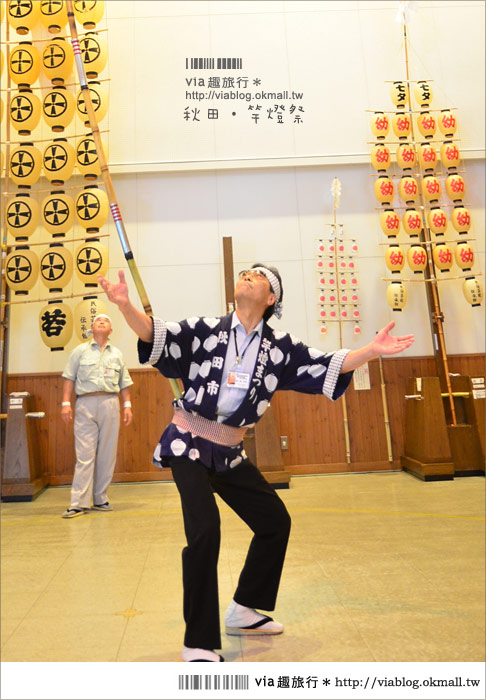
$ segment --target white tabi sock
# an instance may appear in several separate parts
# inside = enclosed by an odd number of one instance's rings
[[[233,600],[230,604],[225,615],[225,624],[229,627],[247,627],[256,623],[263,619],[265,615],[259,613],[255,610],[241,605]]]
[[[188,662],[202,659],[213,662],[220,662],[220,655],[211,650],[207,650],[198,648],[191,648],[184,646],[182,653],[182,657],[183,661]]]

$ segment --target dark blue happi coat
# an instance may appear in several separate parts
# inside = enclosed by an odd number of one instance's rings
[[[195,317],[176,323],[153,318],[154,336],[153,344],[138,340],[139,361],[143,364],[152,364],[167,378],[181,378],[185,394],[173,404],[211,420],[216,420],[218,397],[223,375],[223,368],[230,335],[232,314],[217,318]],[[323,394],[332,400],[338,399],[348,387],[353,373],[339,374],[348,350],[326,353],[307,346],[291,334],[273,329],[264,321],[258,354],[247,394],[235,412],[224,420],[225,424],[236,427],[251,427],[265,414],[275,390],[291,390],[311,394]],[[242,442],[236,447],[220,446],[186,431],[171,423],[164,431],[154,453],[154,464],[160,467],[167,466],[166,457],[182,456],[201,461],[208,467],[214,465],[217,471],[224,471],[240,464],[246,457]]]

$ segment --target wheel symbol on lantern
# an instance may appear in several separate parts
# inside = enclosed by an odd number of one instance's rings
[[[31,12],[32,8],[32,2],[28,1],[20,0],[10,0],[8,11],[11,16],[19,18],[26,16]]]
[[[99,110],[101,104],[101,100],[100,96],[98,92],[92,88],[89,88],[90,95],[93,107],[95,112]],[[77,105],[78,111],[82,114],[87,114],[87,109],[85,104],[84,97],[82,93],[80,93],[77,101]]]
[[[64,50],[61,46],[55,45],[49,45],[44,52],[43,57],[43,64],[47,69],[51,69],[56,68],[63,64],[66,58],[66,54]]]
[[[46,0],[41,3],[41,10],[42,14],[47,15],[45,16],[53,15],[61,11],[63,4],[62,0]]]
[[[32,216],[32,211],[23,201],[14,201],[7,207],[7,221],[10,228],[21,228],[30,223]]]
[[[66,99],[63,95],[58,92],[52,92],[47,95],[44,101],[43,106],[43,110],[47,117],[58,117],[63,114],[66,110],[68,105]]]
[[[13,98],[10,107],[10,115],[12,121],[20,123],[25,121],[30,118],[33,112],[33,107],[32,103],[29,98],[24,95],[18,95]]]
[[[43,218],[47,223],[53,226],[60,226],[65,223],[69,216],[69,208],[63,200],[52,198],[44,205]]]
[[[32,211],[23,201],[14,201],[7,207],[7,223],[10,228],[21,228],[30,223],[32,216]]]
[[[29,152],[25,151],[17,151],[14,155],[11,161],[11,170],[14,175],[19,178],[28,177],[34,168],[34,160],[32,156]]]
[[[16,74],[21,75],[27,72],[32,68],[33,64],[33,59],[30,53],[24,49],[20,48],[13,52],[11,58],[11,68],[12,72]]]
[[[80,46],[82,53],[83,62],[88,64],[94,61],[99,57],[100,53],[100,48],[98,42],[94,40],[90,37],[86,37],[80,41]]]
[[[45,254],[41,260],[41,264],[40,268],[43,278],[49,281],[56,281],[62,277],[66,270],[66,263],[64,258],[58,253],[49,252]]]
[[[97,249],[92,247],[85,247],[80,250],[77,258],[76,263],[81,274],[88,275],[93,275],[101,268],[102,262],[102,257]]]
[[[60,170],[64,167],[66,163],[68,158],[66,150],[63,147],[56,144],[48,146],[44,154],[44,167],[48,170],[52,172]]]
[[[32,273],[32,267],[30,261],[25,257],[21,255],[15,255],[10,260],[6,270],[7,277],[9,281],[15,284],[21,283],[28,279]]]
[[[76,157],[80,164],[85,166],[87,165],[91,165],[96,162],[98,158],[95,145],[93,139],[85,139],[79,143],[77,148]]]
[[[88,221],[96,217],[100,210],[100,203],[97,197],[92,194],[88,192],[89,193],[83,193],[79,198],[77,202],[77,214],[79,218],[85,221]]]
[[[78,0],[74,2],[74,6],[76,10],[80,13],[88,12],[92,10],[96,5],[96,1],[92,0],[91,2],[87,2],[86,0]]]

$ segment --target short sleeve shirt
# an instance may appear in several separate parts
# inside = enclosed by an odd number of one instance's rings
[[[78,396],[94,392],[119,393],[123,389],[133,384],[132,380],[125,365],[121,351],[108,341],[103,349],[92,339],[76,347],[69,356],[67,365],[62,375],[64,378],[75,382],[75,392]]]

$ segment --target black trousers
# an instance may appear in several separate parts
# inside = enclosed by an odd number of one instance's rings
[[[175,457],[167,460],[171,467],[181,500],[187,544],[182,553],[184,600],[183,610],[186,627],[184,642],[185,646],[208,649],[221,649],[217,568],[220,544],[220,515],[214,495],[214,491],[235,511],[254,533],[234,597],[235,601],[244,606],[270,611],[274,609],[290,531],[290,517],[283,502],[254,465],[247,459],[235,468],[224,472],[216,472],[213,468],[209,469],[200,462],[183,457]]]

